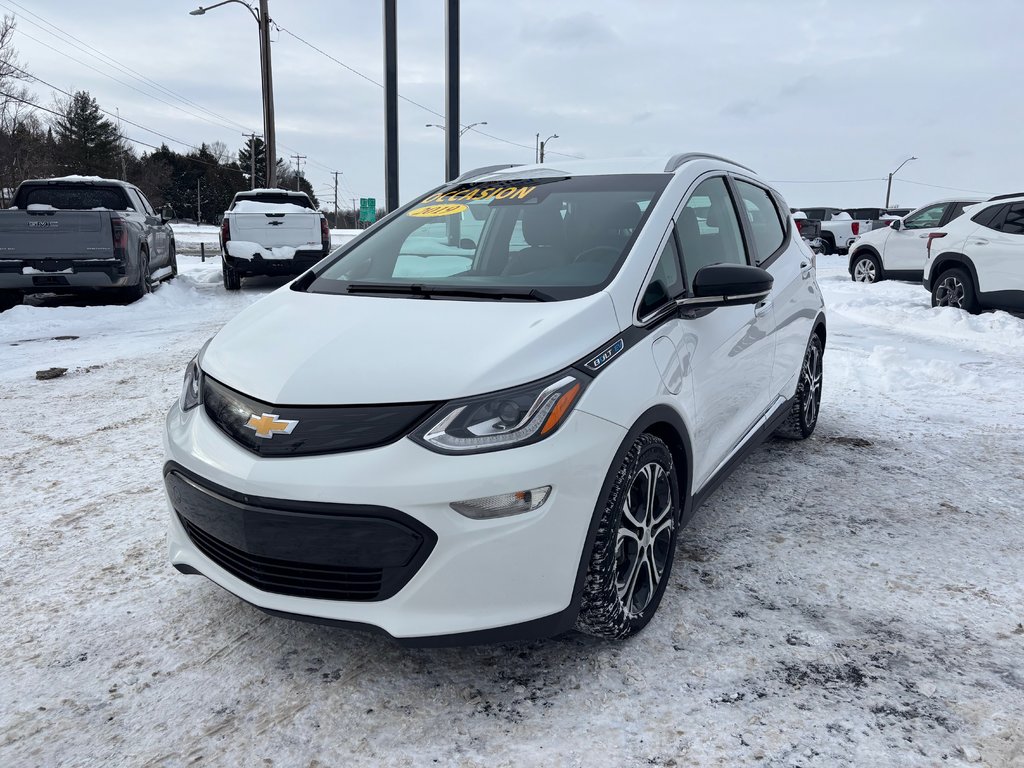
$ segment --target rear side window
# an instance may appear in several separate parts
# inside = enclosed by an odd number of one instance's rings
[[[682,209],[676,223],[686,276],[691,285],[694,276],[698,270],[707,265],[719,263],[748,264],[739,224],[731,196],[723,177],[714,177],[701,183]]]
[[[781,247],[785,237],[785,230],[779,217],[777,209],[767,191],[761,188],[737,179],[737,186],[750,225],[759,263],[765,261]]]
[[[956,218],[962,215],[965,207],[975,204],[971,202],[959,201],[950,204],[949,210],[947,216],[947,221],[951,221]]]
[[[1024,203],[1015,203],[1010,206],[1007,212],[1000,228],[1005,233],[1015,235],[1024,235]]]
[[[112,210],[126,210],[130,205],[122,187],[102,187],[86,185],[49,185],[29,188],[21,192],[14,203],[20,208],[26,208],[31,205],[43,205],[62,210],[88,210],[96,208],[104,208]]]
[[[972,218],[975,223],[993,229],[999,229],[996,223],[1001,220],[1003,214],[1009,206],[1005,205],[991,206],[983,210]]]

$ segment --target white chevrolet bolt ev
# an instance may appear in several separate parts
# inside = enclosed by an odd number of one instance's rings
[[[170,508],[169,557],[180,572],[200,574],[270,614],[380,630],[407,644],[460,644],[550,636],[574,628],[606,638],[624,638],[641,630],[654,615],[669,579],[678,532],[731,469],[769,434],[805,439],[815,429],[821,393],[825,319],[812,253],[798,236],[783,198],[748,168],[717,156],[688,153],[661,162],[647,159],[479,169],[402,207],[290,284],[254,304],[223,327],[188,366],[180,399],[167,415],[164,476]]]

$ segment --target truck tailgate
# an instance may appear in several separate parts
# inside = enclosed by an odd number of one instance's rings
[[[230,236],[232,240],[253,242],[267,248],[286,246],[301,248],[319,249],[321,244],[320,214],[311,210],[309,213],[290,212],[284,213],[259,213],[231,212],[229,216]]]
[[[114,257],[109,211],[37,211],[5,210],[0,212],[0,259],[52,259],[56,260],[77,259],[109,259]]]

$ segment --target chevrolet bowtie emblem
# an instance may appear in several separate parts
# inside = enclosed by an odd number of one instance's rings
[[[269,439],[273,437],[275,433],[290,434],[298,424],[298,420],[287,420],[279,419],[278,415],[274,414],[263,413],[259,416],[252,414],[245,426],[255,431],[257,437]]]

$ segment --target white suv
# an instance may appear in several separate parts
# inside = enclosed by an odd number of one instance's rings
[[[854,281],[872,283],[885,279],[919,281],[922,277],[928,239],[930,234],[963,214],[965,208],[983,199],[963,197],[937,201],[922,207],[902,218],[894,221],[890,226],[874,229],[858,238],[850,248],[849,271]]]
[[[653,617],[669,578],[678,531],[733,467],[769,434],[804,439],[815,427],[821,394],[825,320],[812,254],[797,234],[783,198],[749,169],[713,155],[683,154],[666,161],[630,160],[480,169],[406,204],[289,285],[249,307],[221,329],[188,366],[182,393],[166,418],[164,478],[170,506],[169,557],[179,571],[200,574],[271,614],[377,628],[406,643],[465,643],[555,635],[573,627],[602,637],[623,638],[640,630]]]
[[[1013,311],[1024,311],[1024,194],[1019,193],[994,197],[982,204],[969,207],[963,216],[929,236],[923,283],[932,295],[932,306],[951,306],[974,312],[984,309],[1003,309]]]

